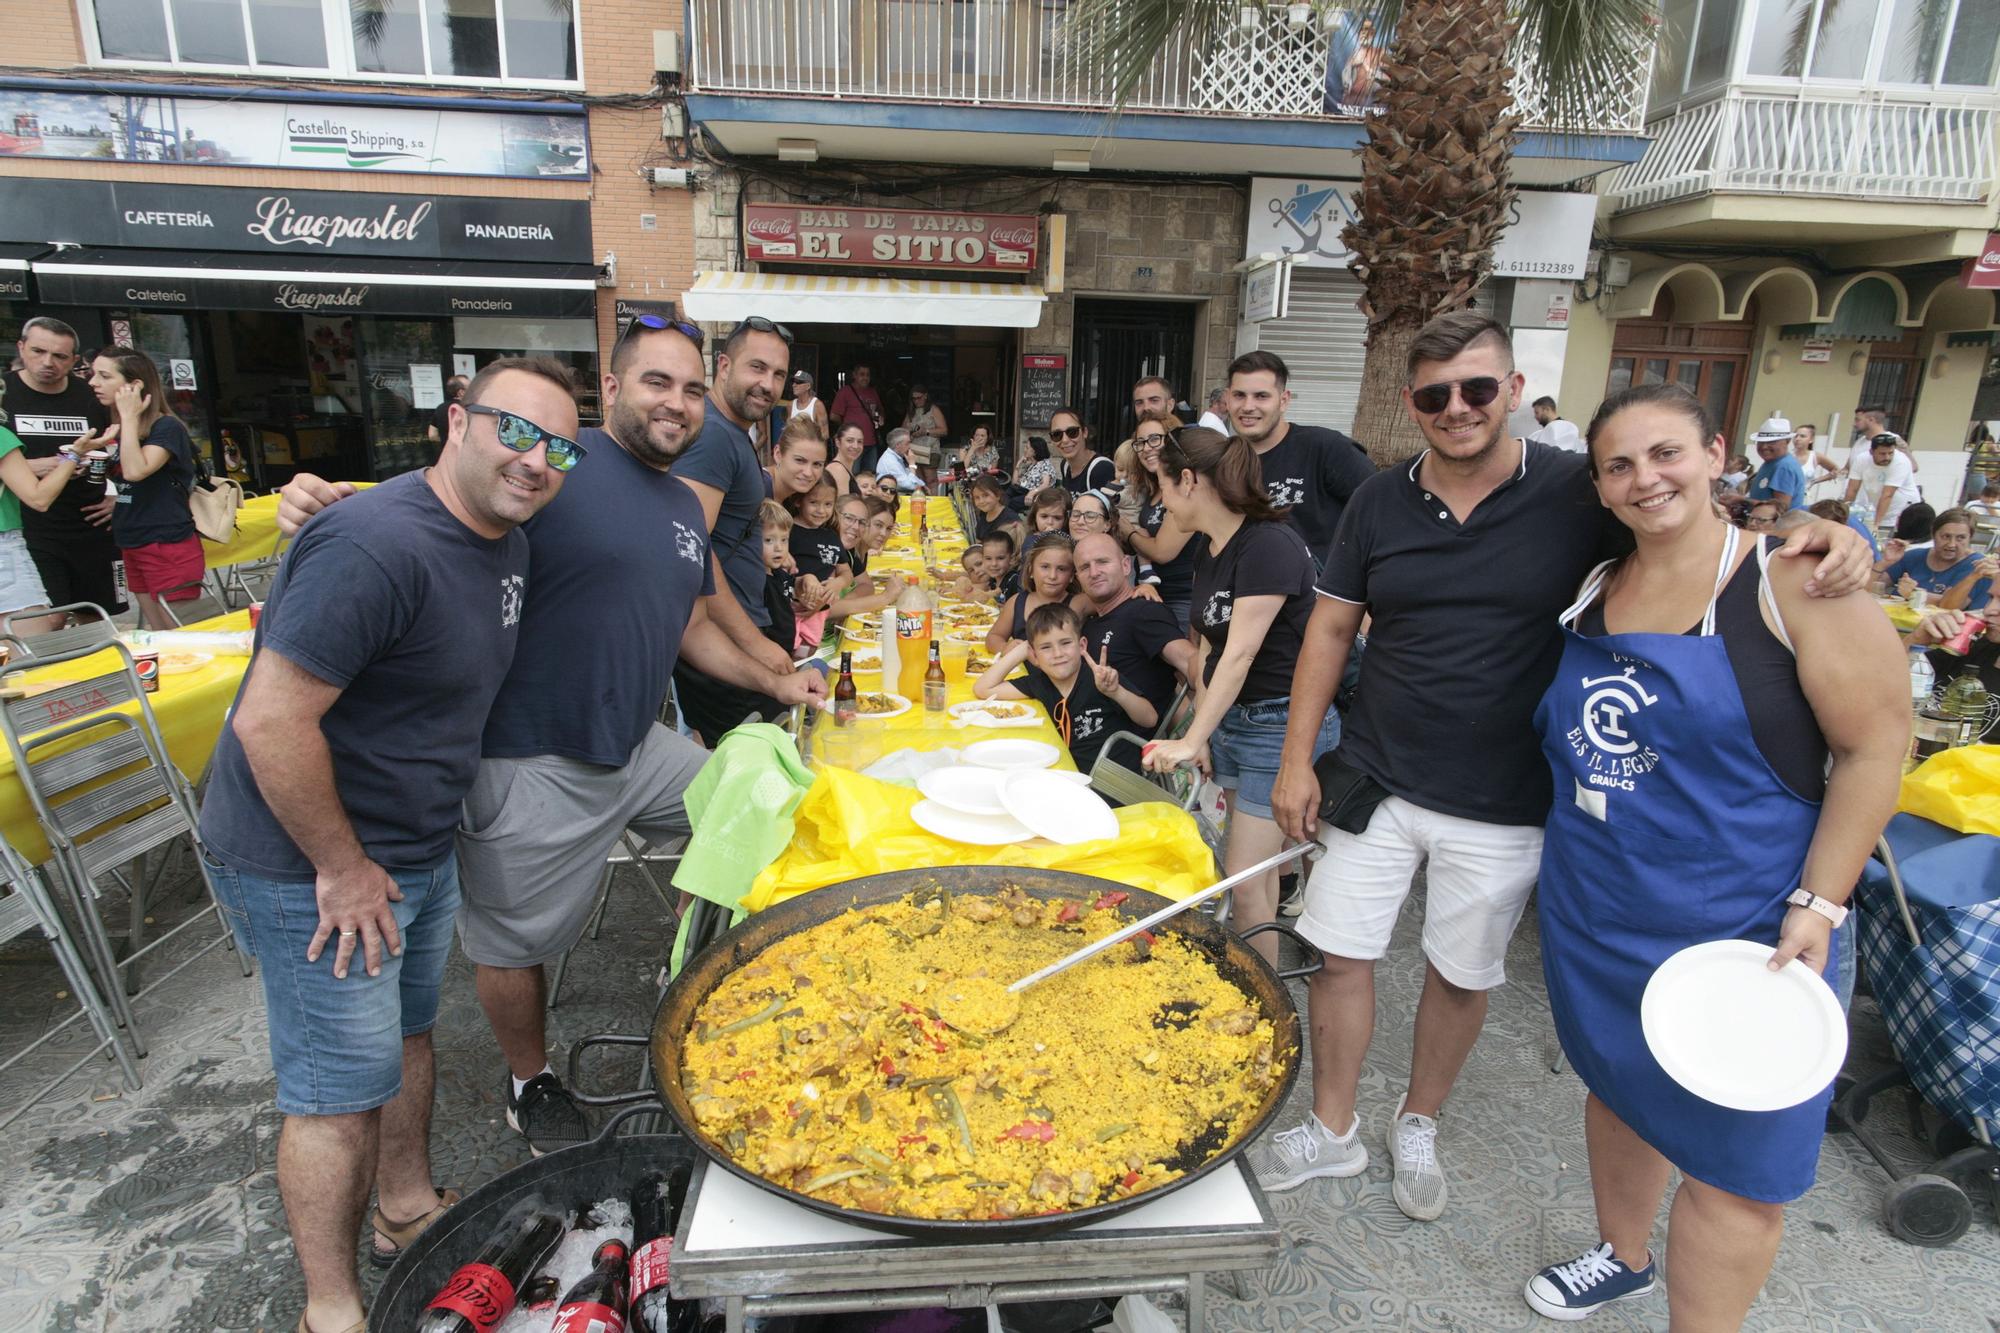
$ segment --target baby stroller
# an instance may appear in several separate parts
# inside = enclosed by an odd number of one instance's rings
[[[1858,941],[1865,969],[1901,1066],[1865,1081],[1841,1086],[1830,1113],[1832,1127],[1849,1131],[1893,1178],[1884,1199],[1885,1225],[1905,1242],[1934,1247],[1949,1245],[1965,1233],[1974,1218],[1969,1189],[1987,1190],[2000,1216],[2000,1010],[2000,900],[1991,897],[2000,883],[2000,837],[1964,835],[1910,815],[1898,815],[1891,823],[1859,885]],[[1913,1171],[1904,1171],[1865,1123],[1871,1099],[1898,1087],[1910,1087],[1910,1131],[1920,1142],[1928,1141],[1936,1157]],[[1917,1093],[1944,1117],[1936,1130],[1926,1135]]]

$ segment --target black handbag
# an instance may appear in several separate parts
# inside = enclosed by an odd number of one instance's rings
[[[1341,758],[1340,751],[1336,749],[1321,756],[1313,765],[1321,790],[1320,821],[1358,836],[1366,831],[1375,809],[1391,793],[1371,776]]]

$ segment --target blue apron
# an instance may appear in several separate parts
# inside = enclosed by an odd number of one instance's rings
[[[1730,1193],[1772,1203],[1802,1196],[1813,1182],[1832,1086],[1799,1106],[1776,1112],[1742,1112],[1710,1103],[1673,1082],[1652,1057],[1641,1030],[1640,999],[1656,967],[1684,947],[1729,937],[1776,946],[1789,892],[1798,887],[1820,806],[1789,791],[1758,749],[1723,639],[1715,632],[1715,600],[1732,574],[1739,533],[1731,527],[1700,635],[1641,633],[1583,637],[1573,627],[1601,590],[1609,563],[1596,569],[1562,620],[1566,640],[1560,667],[1535,716],[1557,789],[1543,847],[1538,896],[1544,970],[1557,1032],[1566,1055],[1590,1091],[1685,1174]],[[1784,636],[1769,592],[1765,550],[1758,542],[1759,590]]]

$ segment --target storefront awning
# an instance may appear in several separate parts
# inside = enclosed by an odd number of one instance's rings
[[[23,299],[27,296],[26,286],[30,260],[48,249],[45,244],[30,243],[0,242],[0,299]]]
[[[594,318],[596,292],[595,269],[583,264],[472,263],[463,261],[414,260],[80,248],[32,260],[40,300],[46,303],[188,310],[288,310],[300,313],[397,315],[439,317],[466,315],[549,318]]]
[[[981,282],[733,272],[700,273],[682,302],[686,316],[698,321],[731,325],[747,316],[760,315],[786,323],[894,324],[1031,328],[1039,324],[1046,294],[1040,286]]]

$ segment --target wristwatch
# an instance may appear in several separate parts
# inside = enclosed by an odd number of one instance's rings
[[[1827,918],[1834,928],[1839,928],[1849,915],[1850,908],[1831,902],[1801,887],[1792,892],[1785,901],[1789,904],[1813,911]]]

